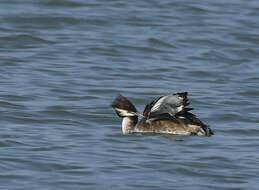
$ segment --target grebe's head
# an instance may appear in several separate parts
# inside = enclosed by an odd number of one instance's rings
[[[119,117],[131,117],[136,116],[137,111],[135,107],[130,101],[120,94],[119,93],[111,105],[112,106]]]
[[[139,114],[136,109],[134,105],[127,99],[121,95],[119,93],[111,105],[114,109],[118,116],[123,118],[122,123],[122,128],[123,134],[128,134],[135,130],[134,129],[134,128],[138,121],[138,117],[137,115]]]

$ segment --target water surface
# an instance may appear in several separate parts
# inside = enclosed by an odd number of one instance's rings
[[[108,0],[98,1],[68,0],[63,1],[47,0],[8,1],[2,0],[0,4],[0,113],[1,122],[0,145],[0,189],[157,189],[189,189],[193,190],[208,189],[258,189],[259,181],[258,127],[259,119],[259,63],[259,4],[256,0],[205,1],[127,1]],[[117,93],[121,93],[130,99],[140,111],[154,98],[160,95],[188,91],[190,101],[196,115],[209,124],[215,133],[214,137],[184,137],[164,135],[131,135],[123,136],[121,130],[121,121],[109,106]]]

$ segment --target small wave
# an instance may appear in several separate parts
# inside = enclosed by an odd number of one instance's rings
[[[138,46],[122,45],[118,45],[120,46],[115,45],[114,47],[122,49],[126,49],[130,50],[141,51],[148,53],[172,53],[172,51],[162,50],[157,48],[151,47]]]
[[[243,128],[244,129],[233,129],[225,130],[224,133],[228,134],[237,135],[241,135],[245,136],[249,135],[258,136],[259,134],[259,130],[257,129],[250,129],[252,128],[247,129]]]
[[[63,28],[65,24],[66,25],[77,25],[77,24],[82,22],[82,19],[78,19],[74,17],[68,16],[48,16],[46,15],[43,17],[32,15],[30,17],[26,16],[14,17],[7,17],[4,19],[7,23],[11,23],[18,26],[26,28],[27,27],[36,28],[37,30],[41,28],[41,29],[46,30],[47,27],[48,31],[50,29],[56,29]]]
[[[246,97],[258,97],[259,95],[259,91],[257,90],[246,90],[248,91],[237,93],[240,95]]]
[[[3,37],[0,37],[0,47],[9,48],[15,47],[16,48],[29,48],[44,44],[55,44],[55,42],[43,39],[44,38],[36,37],[31,35],[25,34],[19,34],[17,35],[11,35]]]
[[[23,109],[26,107],[23,105],[21,105],[8,102],[4,101],[0,101],[0,107],[3,108],[10,108],[19,109]]]
[[[159,39],[154,38],[150,38],[147,40],[151,45],[164,47],[169,48],[177,48],[175,46],[169,43]]]
[[[62,7],[75,8],[85,6],[97,6],[100,4],[96,3],[82,2],[77,1],[79,2],[66,0],[60,1],[53,1],[47,0],[49,1],[44,1],[40,2],[40,5],[50,7]]]
[[[257,45],[259,42],[259,35],[255,34],[251,34],[247,35],[249,34],[232,33],[232,34],[235,38],[235,39],[240,41],[242,42],[246,42]]]
[[[200,13],[204,14],[208,12],[209,11],[207,6],[206,9],[201,7],[202,6],[195,5],[187,4],[183,7],[186,7],[183,9],[187,9],[184,11],[195,13],[197,14],[198,13],[202,14]]]

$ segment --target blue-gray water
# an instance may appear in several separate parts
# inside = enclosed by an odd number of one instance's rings
[[[114,0],[61,0],[0,0],[0,117],[1,121],[0,144],[0,189],[35,189],[39,190],[52,189],[137,189],[141,190],[146,189],[181,189],[202,190],[206,189],[225,190],[258,189],[259,183],[259,6],[258,0],[200,1],[183,0],[179,1],[159,0],[124,1]],[[121,130],[121,121],[109,106],[118,92],[130,98],[140,112],[154,98],[160,95],[187,91],[195,114],[210,125],[215,133],[214,137],[181,137],[157,135],[133,135],[123,136]]]

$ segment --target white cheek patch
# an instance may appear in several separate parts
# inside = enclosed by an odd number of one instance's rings
[[[127,117],[134,116],[134,113],[129,112],[129,111],[117,108],[115,108],[116,112],[121,116],[123,117]]]

